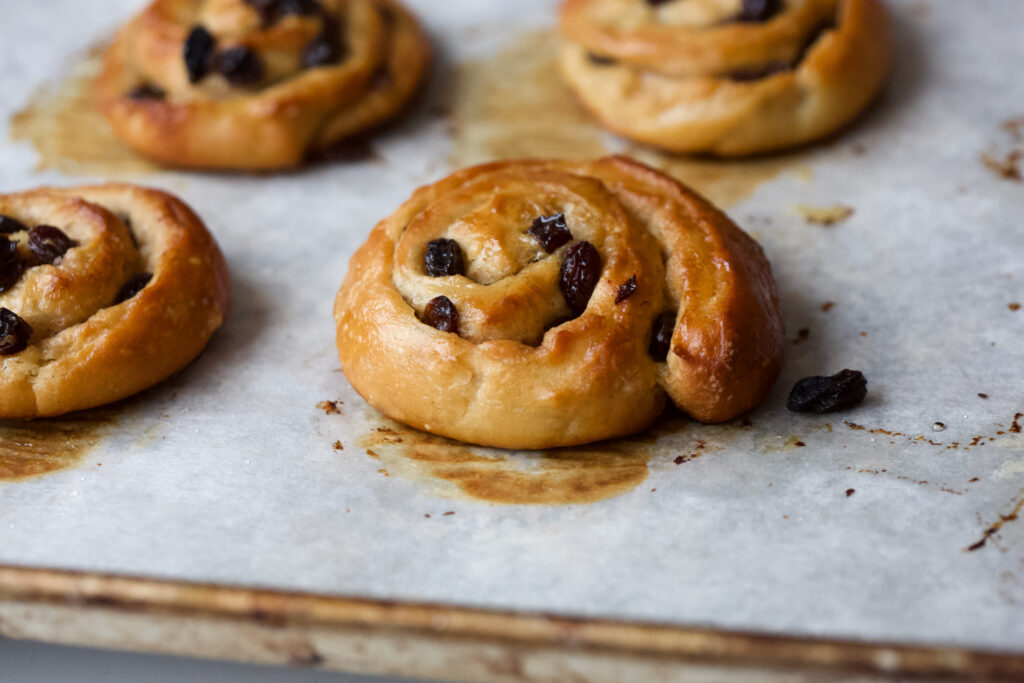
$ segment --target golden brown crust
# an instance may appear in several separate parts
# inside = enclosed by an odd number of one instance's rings
[[[262,24],[258,12],[242,0],[156,0],[121,30],[105,55],[104,69],[96,83],[98,104],[118,135],[138,151],[163,163],[190,167],[250,170],[284,168],[300,164],[308,154],[373,127],[397,114],[415,95],[431,62],[431,48],[414,17],[395,0],[318,0],[326,15],[337,19],[337,28],[320,16],[285,15],[269,25]],[[253,85],[233,85],[215,70],[191,84],[185,65],[183,46],[191,28],[200,24],[216,38],[216,51],[243,45],[258,54],[264,75]],[[324,31],[336,32],[344,53],[336,63],[304,69],[301,54]],[[165,94],[161,99],[131,98],[128,93],[142,85],[155,87]]]
[[[198,355],[226,315],[230,293],[227,266],[213,238],[192,211],[178,199],[164,192],[123,184],[73,188],[46,188],[0,196],[0,214],[11,216],[31,227],[41,224],[54,225],[78,243],[56,262],[29,268],[12,288],[0,294],[0,305],[23,317],[34,329],[28,347],[17,353],[0,356],[0,418],[47,417],[110,403],[150,387],[188,364]],[[118,294],[131,277],[144,273],[153,273],[147,285],[132,297],[117,304]],[[24,244],[24,232],[10,237]]]
[[[506,161],[469,168],[415,192],[410,200],[378,225],[353,258],[335,304],[339,357],[346,377],[367,401],[390,417],[423,430],[478,444],[512,448],[544,448],[579,444],[640,431],[661,413],[666,393],[686,412],[703,421],[727,421],[762,401],[781,367],[783,331],[771,269],[758,245],[709,203],[663,174],[622,156],[588,162]],[[589,241],[601,256],[601,276],[582,314],[574,318],[559,287],[559,275],[568,244],[548,255],[527,231],[535,217],[563,213],[574,241]],[[457,240],[465,255],[467,275],[429,277],[424,270],[426,243],[442,237]],[[442,332],[420,321],[428,301],[443,294],[459,311],[458,334]],[[668,362],[657,362],[648,351],[655,318],[664,311],[678,312]],[[617,303],[618,288],[635,275],[636,292]]]
[[[610,129],[639,141],[673,151],[734,156],[783,149],[821,138],[846,125],[869,104],[883,84],[892,57],[888,18],[880,0],[785,0],[779,13],[763,23],[730,21],[739,4],[733,0],[704,0],[705,15],[675,16],[690,3],[672,2],[654,6],[632,0],[567,0],[562,9],[561,30],[567,41],[561,60],[563,76],[584,105]]]

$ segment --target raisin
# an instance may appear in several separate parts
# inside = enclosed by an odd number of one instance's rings
[[[15,285],[25,270],[25,265],[18,250],[16,242],[10,240],[5,236],[0,235],[0,292],[6,291]]]
[[[563,245],[572,240],[572,235],[567,226],[564,214],[559,213],[551,216],[536,218],[528,232],[535,237],[547,253],[551,253]]]
[[[114,305],[121,303],[132,298],[142,290],[149,283],[153,276],[152,273],[141,273],[132,277],[123,285],[114,302]]]
[[[566,255],[561,267],[559,285],[562,293],[574,314],[578,316],[583,313],[600,278],[602,266],[600,254],[594,246],[587,241],[573,243],[567,250]]]
[[[795,384],[787,401],[787,409],[796,412],[827,413],[849,409],[861,404],[867,392],[867,380],[860,371],[845,369],[833,376],[813,376],[802,379]]]
[[[780,11],[781,7],[780,0],[743,0],[741,10],[737,20],[741,22],[763,22],[768,20]]]
[[[18,220],[8,216],[0,214],[0,235],[5,235],[28,230],[27,226]]]
[[[440,238],[428,242],[424,258],[427,274],[432,277],[459,275],[465,275],[465,267],[463,253],[458,242],[451,239]]]
[[[459,314],[453,302],[447,297],[442,295],[431,299],[424,308],[422,322],[444,332],[457,333],[458,329]]]
[[[164,91],[157,87],[147,83],[138,86],[128,92],[127,97],[134,100],[161,100],[165,98],[166,94]]]
[[[597,54],[592,52],[587,54],[588,61],[594,65],[599,66],[607,66],[615,64],[617,60],[614,58]]]
[[[302,64],[304,68],[313,68],[339,62],[346,52],[341,40],[339,27],[334,19],[326,18],[324,28],[317,36],[307,43],[302,52]]]
[[[661,362],[666,360],[670,348],[676,320],[676,312],[672,311],[668,311],[662,313],[655,318],[653,326],[651,339],[648,350],[654,360]]]
[[[623,284],[619,286],[615,299],[615,303],[618,304],[624,302],[634,294],[637,288],[636,274],[632,274]]]
[[[0,355],[9,355],[17,353],[25,349],[33,332],[32,327],[19,316],[12,311],[4,307],[0,307]]]
[[[215,39],[203,26],[195,26],[188,35],[184,44],[184,59],[190,83],[197,83],[209,72],[214,51]]]
[[[263,75],[263,63],[257,52],[245,46],[235,46],[222,51],[219,56],[219,71],[229,82],[235,85],[251,85],[259,82]]]
[[[75,241],[71,239],[62,231],[54,226],[41,225],[32,229],[29,234],[28,245],[38,264],[51,264],[64,255],[68,250],[77,245]]]

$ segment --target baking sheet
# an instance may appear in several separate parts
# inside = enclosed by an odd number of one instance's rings
[[[337,369],[330,310],[349,257],[373,225],[413,191],[490,147],[468,137],[495,138],[465,118],[467,64],[482,62],[553,22],[554,3],[419,2],[412,2],[443,52],[431,91],[414,115],[374,142],[367,157],[270,177],[159,172],[126,177],[179,193],[215,232],[233,270],[234,306],[227,323],[198,362],[160,387],[85,420],[97,440],[70,469],[0,486],[0,563],[111,572],[357,596],[791,634],[966,646],[1024,652],[1024,523],[1016,519],[1024,494],[1024,398],[1024,311],[1011,306],[1024,300],[1024,187],[999,167],[1017,142],[1006,122],[1024,115],[1024,82],[1011,74],[1024,49],[1014,28],[1024,23],[1024,4],[893,1],[899,60],[886,97],[848,134],[783,159],[731,167],[751,180],[740,193],[709,181],[706,192],[722,191],[732,216],[762,241],[779,281],[791,344],[782,376],[768,402],[744,423],[704,427],[670,415],[647,436],[547,456],[472,449],[421,437],[381,420],[356,396]],[[57,0],[5,10],[0,45],[1,119],[22,108],[40,84],[57,79],[142,3],[122,0],[86,3]],[[785,394],[797,377],[860,368],[869,377],[869,399],[856,412],[824,417],[792,415],[784,409]],[[31,145],[9,142],[0,156],[0,187],[8,190],[97,179],[42,169]],[[853,207],[852,215],[830,227],[808,222],[805,208]],[[667,164],[706,182],[717,168]],[[564,492],[531,506],[530,487]],[[631,149],[621,140],[599,136],[609,150]],[[469,455],[475,470],[450,463]],[[65,435],[60,422],[40,428]],[[7,441],[20,426],[2,426]]]

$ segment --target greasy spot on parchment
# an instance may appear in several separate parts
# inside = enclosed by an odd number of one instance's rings
[[[29,421],[0,420],[0,482],[24,479],[70,468],[78,464],[101,441],[105,434],[116,421],[116,413],[106,409],[79,412],[68,417]]]
[[[779,453],[788,452],[806,446],[806,443],[799,437],[791,435],[786,436],[775,434],[764,434],[755,438],[755,445],[760,452],[765,453]]]
[[[841,223],[848,219],[854,212],[854,208],[840,204],[835,205],[820,207],[804,205],[797,205],[795,208],[802,216],[807,223],[816,225],[829,226]]]
[[[559,39],[553,31],[522,33],[495,56],[459,65],[455,75],[454,109],[452,113],[453,147],[449,162],[456,168],[498,159],[534,157],[574,159],[589,159],[615,152],[626,153],[677,178],[722,207],[728,207],[748,197],[763,183],[788,170],[805,180],[810,173],[801,155],[793,154],[733,161],[685,157],[637,146],[611,136],[580,106],[560,78],[558,62]]]
[[[110,125],[95,106],[92,83],[101,70],[104,47],[98,45],[74,61],[68,73],[61,76],[58,82],[46,85],[37,90],[23,109],[13,115],[10,124],[10,133],[12,140],[31,142],[38,154],[37,170],[53,169],[66,173],[82,175],[131,175],[157,171],[158,167],[135,153],[127,144],[116,138]]]
[[[650,445],[641,441],[616,440],[583,447],[555,449],[543,452],[529,453],[474,447],[452,440],[428,434],[380,417],[379,425],[358,440],[358,445],[380,460],[390,474],[426,484],[432,492],[443,497],[466,498],[490,503],[560,505],[593,503],[618,496],[633,490],[647,478]]]

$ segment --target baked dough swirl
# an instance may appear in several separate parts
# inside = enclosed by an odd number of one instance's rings
[[[775,284],[761,247],[707,201],[660,172],[621,156],[588,162],[506,161],[468,168],[419,191],[375,228],[353,258],[335,304],[338,350],[344,374],[363,398],[387,416],[425,431],[488,446],[531,449],[573,445],[634,433],[649,425],[663,410],[666,394],[689,415],[706,422],[726,421],[753,408],[764,398],[782,366],[783,332]]]
[[[118,135],[143,154],[168,164],[192,167],[249,170],[284,168],[298,165],[311,153],[366,130],[394,116],[412,99],[425,75],[431,59],[430,45],[415,20],[396,0],[156,0],[120,31],[105,55],[104,69],[97,81],[98,104]]]
[[[561,32],[567,41],[560,59],[564,78],[583,104],[609,128],[641,142],[676,152],[737,156],[787,148],[821,138],[843,127],[868,105],[882,85],[892,56],[888,18],[879,0],[566,0],[561,11]]]
[[[30,418],[54,416],[115,401],[154,385],[195,359],[224,320],[230,299],[227,266],[214,240],[194,213],[177,198],[162,192],[129,185],[111,185],[62,189],[46,188],[0,196],[0,418]]]

